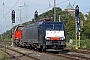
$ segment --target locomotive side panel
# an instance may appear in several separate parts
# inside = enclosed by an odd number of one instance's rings
[[[31,31],[29,31],[29,27],[25,27],[23,30],[23,34],[22,41],[23,41],[27,42],[30,37],[31,37],[30,34]],[[32,31],[32,28],[31,29]]]
[[[24,27],[23,32],[23,36],[21,40],[21,45],[28,45],[38,43],[38,30],[37,26],[29,26],[31,25]]]
[[[42,25],[39,25],[38,30],[38,38],[40,45],[43,45],[43,36],[42,29]]]
[[[33,43],[38,43],[38,27],[37,26],[33,26],[33,32],[32,30],[33,34],[32,35]]]

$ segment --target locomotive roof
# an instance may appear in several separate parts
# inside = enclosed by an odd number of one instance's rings
[[[35,22],[39,25],[43,23],[52,23],[59,24],[63,24],[63,22],[59,22],[49,21],[44,22],[43,21],[39,22]]]
[[[24,27],[26,27],[37,26],[38,26],[44,23],[49,23],[60,24],[65,24],[62,22],[57,22],[49,21],[45,22],[41,21],[42,22],[37,22],[30,24]]]

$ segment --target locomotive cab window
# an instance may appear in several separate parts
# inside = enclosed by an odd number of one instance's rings
[[[53,24],[46,24],[45,28],[46,26],[46,30],[53,30]]]
[[[46,24],[45,28],[46,26],[46,30],[63,30],[63,25],[59,24]]]
[[[63,30],[63,25],[59,24],[55,24],[54,27],[55,30]]]

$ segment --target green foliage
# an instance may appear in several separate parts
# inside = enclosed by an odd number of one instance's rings
[[[87,12],[89,13],[85,15],[86,19],[84,22],[83,31],[82,33],[83,35],[86,39],[90,39],[90,12]]]
[[[87,19],[88,20],[90,20],[90,10],[87,15],[86,13],[85,16]]]
[[[0,35],[0,39],[1,39],[4,40],[2,39],[9,40],[10,40],[11,36],[11,32],[12,34],[11,30],[7,30],[7,31]]]
[[[85,21],[84,16],[81,12],[79,14],[80,20]]]
[[[90,40],[86,39],[87,40],[81,40],[81,48],[90,48]]]
[[[5,52],[0,51],[0,60],[10,60],[8,56]]]
[[[90,39],[90,20],[86,20],[84,23],[84,27],[82,28],[84,28],[84,32],[83,33],[86,37],[86,38]]]
[[[80,48],[90,48],[90,40],[88,39],[84,39],[86,40],[80,40]],[[74,48],[75,50],[76,44],[76,40],[73,40],[72,44],[69,44],[69,40],[67,43],[67,47],[73,49]]]
[[[67,37],[67,41],[71,39],[75,39],[75,20],[69,20],[71,21],[67,22],[66,27]]]

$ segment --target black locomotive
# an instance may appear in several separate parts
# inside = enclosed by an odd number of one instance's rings
[[[18,34],[22,36],[19,36],[22,38],[18,39],[14,37],[14,43],[19,46],[28,47],[31,49],[34,48],[34,50],[40,49],[38,50],[42,51],[46,51],[50,49],[58,50],[63,49],[66,47],[66,39],[65,26],[63,22],[58,22],[48,21],[51,19],[45,19],[42,21],[33,23],[23,27],[21,34],[20,33]],[[18,41],[18,42],[15,41],[19,40]],[[17,31],[19,30],[18,28]]]

